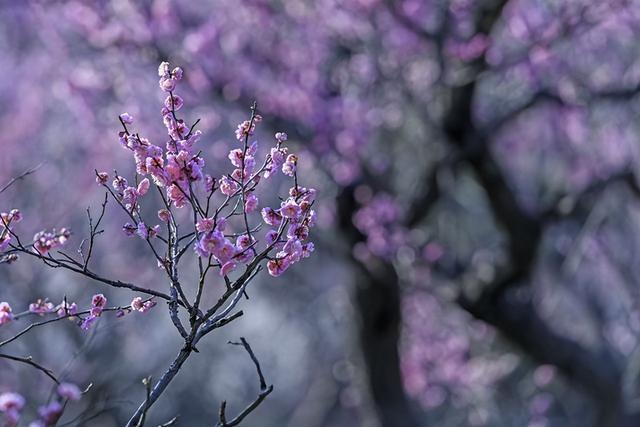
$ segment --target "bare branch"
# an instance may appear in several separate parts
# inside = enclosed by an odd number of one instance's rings
[[[273,385],[267,386],[260,364],[249,344],[244,337],[240,337],[241,343],[231,342],[228,343],[235,345],[241,345],[246,350],[255,366],[258,375],[260,391],[255,400],[251,403],[234,418],[228,422],[226,419],[226,401],[222,401],[219,413],[219,421],[216,425],[216,427],[232,427],[238,425],[242,420],[256,409],[273,390]]]
[[[13,178],[7,183],[2,187],[0,189],[0,194],[1,194],[8,189],[14,184],[18,181],[23,179],[28,176],[34,173],[42,167],[45,163],[43,162],[25,171],[19,175]]]

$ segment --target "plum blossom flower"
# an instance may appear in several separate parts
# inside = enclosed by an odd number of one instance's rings
[[[145,301],[140,297],[136,297],[132,300],[131,305],[131,309],[138,312],[145,313],[152,309],[156,304],[157,303],[153,300],[149,300]]]
[[[236,251],[235,247],[228,239],[224,239],[222,246],[214,249],[213,252],[214,257],[222,264],[223,264],[230,260],[235,255]]]
[[[106,297],[102,294],[95,294],[92,298],[91,306],[92,305],[91,311],[91,315],[94,316],[100,316],[103,310],[106,306],[107,301]]]
[[[8,323],[12,321],[13,317],[12,310],[10,306],[7,302],[0,302],[0,326]]]
[[[168,95],[164,102],[165,107],[169,110],[173,110],[176,111],[180,109],[184,104],[183,100],[180,96],[176,95]]]
[[[282,219],[282,215],[270,207],[266,207],[261,210],[262,217],[265,223],[273,227],[278,227],[281,223]]]
[[[125,191],[124,190],[128,185],[127,179],[121,176],[116,176],[112,182],[112,186],[115,191],[121,194]]]
[[[236,182],[225,176],[223,176],[220,180],[220,190],[224,195],[231,196],[238,190],[238,186]]]
[[[257,207],[259,202],[258,197],[254,194],[252,193],[245,197],[245,212],[248,213],[252,213]]]
[[[90,315],[83,319],[81,323],[80,324],[80,328],[84,330],[89,330],[92,325],[97,321],[98,317],[96,316]]]
[[[261,116],[256,115],[253,121],[247,120],[239,124],[236,130],[236,137],[239,141],[243,141],[247,137],[253,134],[256,126],[256,122],[261,121]]]
[[[280,213],[283,217],[294,220],[298,219],[301,213],[301,208],[293,199],[289,199],[284,202],[281,205]]]
[[[287,238],[296,238],[302,241],[307,239],[309,235],[309,227],[299,224],[292,224],[288,227],[287,234]]]
[[[216,250],[221,248],[225,243],[225,238],[223,233],[219,230],[215,230],[202,235],[198,243],[198,244],[202,251],[208,254],[213,254]]]
[[[284,162],[282,166],[282,170],[283,174],[293,177],[297,169],[297,165],[298,157],[294,154],[289,154],[287,157],[286,161]]]
[[[268,261],[267,266],[268,271],[271,276],[276,277],[280,276],[287,270],[290,265],[290,261],[286,254],[281,254],[279,253],[277,258],[272,260]]]
[[[81,397],[82,393],[77,385],[70,383],[66,383],[64,382],[59,384],[57,388],[57,392],[60,397],[73,401],[78,401]]]
[[[170,211],[166,209],[162,209],[158,211],[158,218],[163,222],[169,222],[171,215]]]
[[[268,246],[275,242],[278,237],[278,232],[275,230],[269,230],[265,235],[265,240]]]
[[[34,236],[34,240],[33,247],[38,253],[42,255],[46,255],[50,250],[63,246],[67,241],[71,234],[69,230],[63,228],[57,233],[55,229],[50,232],[43,231],[39,232]]]
[[[276,139],[278,143],[281,143],[288,140],[288,136],[286,133],[282,132],[277,132],[275,135],[275,139]]]
[[[130,223],[125,223],[122,228],[123,232],[129,237],[136,235],[137,228],[138,227]]]
[[[126,124],[133,124],[133,116],[125,112],[121,114],[119,116],[122,122]]]
[[[196,227],[197,231],[202,233],[205,232],[209,232],[213,230],[214,228],[215,222],[214,218],[202,218],[197,222]]]
[[[46,299],[42,300],[43,299],[37,299],[37,301],[29,305],[29,312],[38,314],[43,315],[54,311],[54,304],[50,302]]]
[[[53,401],[47,405],[42,406],[38,409],[38,413],[41,420],[47,425],[54,425],[62,414],[63,408],[61,404],[57,401]]]
[[[0,412],[4,412],[6,425],[8,427],[16,426],[18,424],[20,417],[20,413],[25,405],[25,400],[23,396],[14,392],[7,392],[0,394]]]
[[[293,238],[288,240],[285,244],[283,248],[283,252],[285,252],[289,258],[290,262],[293,263],[299,261],[302,256],[302,250],[303,252],[302,244],[297,238]]]
[[[108,173],[104,172],[98,172],[96,176],[96,183],[100,185],[106,185],[109,179],[109,177]]]
[[[313,242],[308,242],[302,246],[302,258],[308,258],[315,249],[315,246]]]
[[[149,179],[145,178],[138,184],[137,188],[137,192],[138,196],[144,196],[148,191],[150,187],[150,183]]]
[[[223,264],[220,270],[220,276],[225,276],[229,274],[232,271],[236,269],[237,265],[235,262],[231,261],[227,261],[227,262]]]
[[[70,304],[65,300],[64,300],[55,308],[58,316],[60,317],[67,316],[67,315],[74,316],[77,314],[78,310],[77,304],[74,302]]]

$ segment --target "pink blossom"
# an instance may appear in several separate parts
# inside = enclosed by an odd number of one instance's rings
[[[123,193],[125,188],[128,186],[128,182],[125,178],[120,176],[116,176],[112,182],[112,185],[113,189],[119,193]]]
[[[43,299],[38,299],[37,301],[29,305],[29,312],[34,313],[41,315],[55,311],[54,310],[54,304],[50,302],[46,299],[42,300]]]
[[[291,263],[297,262],[302,256],[302,250],[303,252],[302,244],[297,238],[293,238],[288,240],[285,244],[283,248],[283,252],[287,254],[290,259]]]
[[[213,230],[214,229],[214,225],[215,223],[214,218],[202,218],[197,222],[196,227],[197,231],[202,233],[203,232],[209,232]]]
[[[145,178],[138,184],[137,188],[137,192],[138,196],[144,196],[148,191],[150,187],[150,184],[149,179]]]
[[[210,175],[206,174],[204,179],[205,181],[205,190],[207,193],[211,193],[215,190],[216,186],[216,182],[214,178]]]
[[[182,98],[180,96],[176,95],[170,96],[172,95],[168,95],[164,102],[164,104],[167,109],[172,110],[172,109],[176,111],[180,109],[183,106],[184,102]]]
[[[238,186],[236,182],[232,180],[225,176],[223,176],[220,181],[220,191],[224,194],[228,196],[232,196],[238,189]]]
[[[76,401],[80,399],[82,394],[81,390],[74,384],[70,383],[61,383],[57,388],[58,395],[65,399],[71,400],[72,401]]]
[[[274,227],[278,227],[281,223],[282,219],[282,215],[276,211],[269,207],[264,207],[261,212],[264,222],[269,225]]]
[[[4,412],[6,427],[12,427],[17,425],[19,421],[21,412],[25,405],[25,399],[20,394],[13,392],[7,392],[0,394],[0,412]]]
[[[1,394],[0,395],[0,411],[5,412],[12,409],[18,411],[22,410],[25,404],[25,400],[20,394],[13,392],[6,392]]]
[[[22,213],[17,209],[12,209],[9,213],[10,218],[11,222],[16,223],[20,222],[22,219]]]
[[[144,222],[139,222],[136,231],[136,233],[140,238],[145,239],[149,238],[149,229]]]
[[[288,135],[286,133],[282,132],[278,132],[275,134],[275,138],[279,144],[287,140],[288,139]]]
[[[130,237],[135,235],[138,227],[130,223],[127,223],[123,225],[122,230],[125,234],[126,235]]]
[[[122,121],[123,122],[127,124],[132,124],[133,122],[133,116],[125,112],[125,113],[120,114],[120,116],[119,116]]]
[[[157,304],[154,300],[150,300],[144,301],[141,297],[137,297],[132,300],[131,305],[132,310],[138,311],[142,313],[146,313],[147,312]]]
[[[36,251],[42,255],[46,255],[50,250],[63,246],[66,242],[71,234],[69,230],[63,228],[57,233],[55,229],[50,232],[42,231],[37,233],[34,237],[34,241],[33,246]]]
[[[81,329],[86,330],[90,329],[91,325],[98,319],[98,317],[93,315],[90,315],[83,319],[80,325]]]
[[[123,192],[122,201],[125,205],[128,211],[133,211],[137,203],[138,193],[136,188],[132,187],[126,187]]]
[[[232,271],[236,269],[237,265],[235,262],[231,261],[227,261],[227,262],[223,264],[220,270],[220,276],[225,276],[229,274]]]
[[[259,202],[258,197],[252,193],[245,197],[245,212],[248,213],[252,213],[257,207]]]
[[[96,183],[98,183],[100,185],[106,185],[109,179],[109,177],[108,173],[104,172],[99,172],[96,177]]]
[[[0,326],[8,323],[12,321],[13,317],[12,310],[10,306],[7,302],[0,302]]]
[[[291,224],[288,228],[287,233],[287,237],[292,238],[296,238],[300,240],[306,240],[309,235],[309,229],[307,226],[298,224]]]
[[[158,217],[161,221],[165,222],[169,222],[171,215],[170,211],[166,209],[162,209],[158,211]]]
[[[47,425],[54,425],[62,414],[63,408],[61,404],[56,401],[54,401],[45,406],[41,406],[38,410],[38,413],[42,421]]]
[[[170,63],[165,61],[163,63],[162,61],[158,68],[158,75],[161,77],[169,76],[170,74]]]
[[[274,241],[275,242],[278,236],[278,232],[275,230],[269,230],[265,235],[265,240],[267,244],[267,245],[271,245]]]
[[[268,271],[271,276],[276,277],[280,276],[287,270],[290,265],[290,261],[286,255],[286,254],[281,255],[280,253],[278,258],[268,261],[267,266]]]
[[[168,187],[167,192],[168,197],[173,203],[176,208],[181,208],[185,206],[187,200],[185,195],[185,191],[175,184],[173,184]]]
[[[0,251],[3,251],[7,249],[11,240],[11,236],[8,232],[0,231]]]
[[[61,317],[69,315],[73,316],[77,314],[78,308],[76,303],[74,302],[70,304],[65,300],[63,300],[56,308],[57,314],[60,318]]]
[[[251,238],[246,234],[237,237],[236,242],[236,246],[241,249],[245,249],[251,246],[255,241],[255,240],[252,236]]]
[[[302,246],[302,258],[308,258],[315,249],[315,246],[313,242],[308,242]]]
[[[226,240],[223,233],[219,230],[215,230],[205,234],[200,238],[199,245],[200,249],[205,253],[209,254],[213,254],[216,250],[220,249],[224,245]]]
[[[230,260],[234,256],[236,251],[235,247],[228,239],[224,239],[223,243],[220,247],[214,248],[213,252],[212,252],[216,259],[222,264],[223,264]]]
[[[107,301],[106,297],[102,294],[95,294],[92,298],[91,306],[92,305],[91,311],[91,315],[94,316],[100,316],[103,310],[106,306]]]
[[[176,80],[172,78],[166,78],[164,77],[159,80],[159,85],[162,90],[166,92],[170,92],[174,90],[177,84]]]
[[[230,159],[230,160],[233,166],[237,168],[241,168],[243,163],[244,153],[245,152],[241,149],[234,149],[229,152],[228,158]]]
[[[288,199],[288,200],[282,203],[281,206],[280,213],[283,217],[295,220],[299,217],[301,213],[301,209],[299,205],[292,199]]]
[[[244,139],[250,135],[252,135],[254,130],[255,130],[255,120],[253,124],[252,122],[248,120],[247,120],[238,125],[238,126],[236,130],[236,137],[239,141],[243,141]]]
[[[288,155],[286,160],[283,164],[282,166],[282,170],[283,174],[293,177],[296,171],[298,158],[295,154],[291,154],[289,155]]]

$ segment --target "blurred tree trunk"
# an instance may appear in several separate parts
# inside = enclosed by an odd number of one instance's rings
[[[401,298],[398,277],[392,265],[383,261],[376,261],[365,266],[350,253],[350,259],[354,266],[355,303],[360,350],[363,358],[370,390],[378,417],[383,426],[414,427],[426,425],[417,420],[411,403],[404,392],[398,347],[401,329]],[[338,199],[340,230],[347,239],[350,249],[364,238],[352,223],[352,216],[356,206],[353,196],[353,186],[344,189]]]

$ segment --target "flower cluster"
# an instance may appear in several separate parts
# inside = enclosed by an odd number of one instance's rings
[[[120,114],[120,121],[124,130],[119,133],[120,144],[133,153],[137,173],[144,178],[134,187],[123,176],[115,176],[110,190],[108,186],[109,176],[105,171],[97,173],[96,182],[107,188],[127,211],[132,221],[123,225],[123,232],[129,236],[137,235],[146,240],[159,235],[160,225],[149,227],[142,218],[139,203],[152,184],[146,176],[150,176],[154,185],[163,191],[166,206],[157,213],[161,222],[170,223],[173,219],[172,208],[192,207],[196,216],[194,250],[199,257],[208,259],[218,268],[220,276],[226,276],[242,264],[250,264],[258,255],[258,242],[253,234],[248,215],[259,211],[260,201],[255,189],[262,179],[269,179],[279,171],[295,180],[295,186],[291,188],[289,197],[278,209],[266,208],[261,211],[267,225],[278,228],[267,233],[264,257],[274,248],[278,252],[275,257],[269,257],[268,270],[273,276],[279,276],[292,264],[309,255],[313,250],[313,244],[305,242],[315,221],[315,212],[311,207],[315,198],[315,190],[299,187],[297,183],[298,155],[290,154],[284,145],[288,138],[286,132],[275,133],[275,145],[268,151],[260,167],[257,160],[259,145],[257,141],[249,142],[262,118],[254,109],[251,118],[238,125],[236,137],[243,147],[231,149],[228,157],[234,169],[218,179],[204,172],[205,160],[192,150],[203,134],[198,130],[194,131],[195,125],[190,128],[175,114],[185,103],[174,91],[182,77],[182,70],[163,62],[158,69],[161,89],[168,94],[160,113],[170,138],[165,147],[152,144],[149,140],[131,131],[128,126],[134,124],[134,118],[128,113]],[[226,198],[216,210],[209,210],[209,201],[216,190]],[[228,223],[235,217],[241,217],[242,231],[238,233],[227,232]],[[165,260],[158,259],[160,267],[167,267]],[[206,202],[200,202],[200,196],[204,191]],[[226,207],[231,207],[230,212],[223,212]]]
[[[52,303],[46,299],[38,299],[37,301],[29,305],[29,312],[41,315],[48,313],[53,312],[55,308],[53,303]]]
[[[366,244],[366,251],[370,252],[372,255],[384,258],[390,258],[394,256],[399,247],[407,242],[407,233],[405,229],[399,226],[402,213],[397,201],[389,195],[384,193],[369,197],[362,197],[366,200],[361,200],[362,206],[354,215],[353,221],[357,228],[367,237]]]
[[[51,232],[43,231],[38,232],[34,237],[33,247],[40,255],[45,255],[53,249],[63,246],[67,241],[71,233],[68,229],[63,228],[59,231],[53,230]]]
[[[267,207],[262,210],[263,222],[273,227],[278,227],[283,231],[286,226],[286,240],[280,237],[282,233],[272,229],[267,232],[267,240],[273,240],[273,244],[279,251],[274,259],[269,260],[267,264],[269,273],[273,276],[279,276],[291,266],[303,258],[307,258],[314,250],[314,243],[305,241],[309,238],[309,230],[316,224],[316,212],[311,208],[315,200],[316,190],[295,186],[290,188],[289,195],[290,197],[281,203],[281,207],[277,210]]]
[[[82,395],[82,392],[77,385],[71,383],[63,382],[56,387],[56,398],[47,404],[39,407],[38,412],[39,418],[29,424],[29,427],[45,427],[54,425],[59,419],[63,412],[66,401],[79,401]],[[13,427],[17,426],[20,420],[22,411],[25,406],[26,402],[23,396],[14,392],[5,392],[0,395],[0,410],[4,415],[6,427]]]

